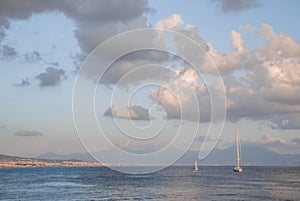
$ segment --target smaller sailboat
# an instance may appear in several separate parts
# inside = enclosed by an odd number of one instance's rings
[[[199,172],[198,165],[197,161],[195,161],[194,166],[194,172]]]
[[[240,144],[238,132],[238,127],[236,130],[236,157],[235,159],[237,167],[236,165],[233,169],[234,172],[242,172],[241,163],[241,157]]]

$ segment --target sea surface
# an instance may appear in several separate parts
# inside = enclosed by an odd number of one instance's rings
[[[201,167],[198,173],[193,173],[193,167],[174,166],[154,173],[142,175],[135,175],[123,174],[112,170],[106,167],[53,167],[31,168],[6,168],[0,169],[0,200],[87,200],[176,200],[181,201],[200,200],[300,200],[300,167],[243,167],[243,173],[234,173],[231,167]]]

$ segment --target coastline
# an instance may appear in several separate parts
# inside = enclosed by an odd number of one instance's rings
[[[69,160],[71,161],[50,160],[37,159],[33,159],[25,158],[27,159],[20,158],[22,159],[6,160],[0,160],[0,168],[21,168],[40,167],[74,167],[79,166],[77,167],[86,166],[104,166],[104,164],[97,162],[93,162],[75,161]]]

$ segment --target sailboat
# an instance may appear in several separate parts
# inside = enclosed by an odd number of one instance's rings
[[[196,162],[195,160],[194,167],[194,172],[198,172],[199,171],[198,166],[197,160]]]
[[[237,167],[236,165],[233,169],[234,172],[242,172],[241,163],[241,157],[240,144],[238,132],[238,127],[236,130],[236,157],[235,159]]]

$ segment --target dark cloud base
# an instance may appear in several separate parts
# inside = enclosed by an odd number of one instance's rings
[[[59,69],[51,67],[48,67],[44,73],[41,73],[34,78],[38,79],[40,82],[39,86],[40,85],[42,87],[46,87],[59,85],[62,80],[66,78],[65,71],[63,69]]]
[[[18,131],[17,130],[14,134],[15,136],[28,137],[32,137],[43,136],[44,134],[42,132],[38,131],[22,130]]]

